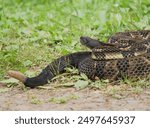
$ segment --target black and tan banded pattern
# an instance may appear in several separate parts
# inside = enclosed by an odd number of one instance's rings
[[[92,49],[92,58],[95,60],[103,60],[118,59],[122,59],[124,58],[137,56],[142,55],[148,53],[149,53],[150,49],[150,39],[146,40],[140,40],[129,42],[131,41],[130,39],[128,43],[126,42],[122,43],[123,39],[121,39],[121,43],[118,42],[118,43],[112,46],[103,46],[97,47]]]
[[[127,40],[133,39],[138,40],[145,40],[150,39],[150,30],[140,30],[138,31],[134,31],[120,32],[116,33],[108,39],[108,43],[117,43],[120,41],[117,41],[121,39],[118,37],[121,37]]]

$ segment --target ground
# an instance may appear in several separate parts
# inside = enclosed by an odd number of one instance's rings
[[[43,89],[31,89],[23,90],[21,86],[17,86],[19,87],[11,88],[12,89],[5,91],[7,92],[0,93],[0,110],[10,111],[15,110],[24,110],[33,111],[42,110],[40,111],[47,110],[64,110],[68,111],[81,110],[89,111],[100,110],[123,110],[121,111],[128,110],[145,110],[150,111],[150,89],[144,89],[140,92],[136,93],[130,90],[127,90],[121,93],[116,93],[115,95],[111,95],[101,90],[95,89],[87,88],[80,90],[78,90],[72,87],[67,88],[63,88]]]
[[[110,85],[106,81],[106,86],[104,87],[103,82],[94,84],[85,79],[71,75],[67,76],[57,77],[56,81],[49,84],[58,86],[50,89],[25,89],[21,83],[17,83],[15,87],[9,86],[12,84],[7,85],[8,82],[15,82],[7,76],[7,70],[17,70],[29,76],[34,76],[38,73],[48,64],[54,59],[67,54],[79,51],[85,51],[90,50],[80,45],[79,40],[81,36],[87,36],[107,42],[108,37],[115,33],[130,30],[137,30],[150,29],[150,0],[136,0],[132,1],[128,0],[108,0],[110,1],[102,0],[43,0],[39,1],[35,0],[0,0],[0,67],[0,80],[4,84],[0,84],[0,110],[149,110],[150,102],[150,82],[144,82],[141,80],[134,84],[129,81],[126,83],[121,83],[120,86]],[[85,87],[90,84],[90,87]]]

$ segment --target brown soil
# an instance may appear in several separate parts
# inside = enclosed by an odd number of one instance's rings
[[[18,86],[0,93],[0,110],[52,110],[150,110],[150,89],[146,89],[139,93],[130,93],[126,92],[122,97],[118,98],[109,95],[101,90],[96,90],[87,88],[82,90],[77,90],[73,88],[57,88],[49,90],[43,89],[33,89],[23,90],[22,87]],[[9,89],[4,86],[1,85],[0,89]]]

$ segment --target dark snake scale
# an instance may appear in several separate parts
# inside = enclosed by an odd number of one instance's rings
[[[37,86],[46,84],[50,80],[57,75],[64,72],[66,67],[72,67],[72,66],[78,69],[80,73],[83,73],[87,75],[89,79],[93,80],[98,78],[101,79],[108,79],[113,81],[116,80],[126,78],[137,78],[148,77],[150,74],[150,30],[142,30],[138,31],[120,32],[112,36],[108,39],[107,43],[104,43],[100,41],[87,37],[81,37],[80,40],[81,43],[91,49],[91,52],[86,51],[84,52],[78,52],[66,55],[59,58],[55,60],[46,67],[38,76],[30,78],[26,77],[21,81],[27,86],[33,88]],[[17,79],[19,79],[17,75],[15,77],[13,71],[12,73],[11,71],[10,76],[14,77]]]

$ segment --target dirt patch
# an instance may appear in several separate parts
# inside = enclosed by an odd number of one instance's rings
[[[17,86],[11,89],[9,89],[3,86],[0,87],[3,91],[2,90],[0,94],[0,110],[52,110],[150,110],[150,89],[146,89],[141,92],[142,93],[135,94],[129,93],[127,92],[123,94],[127,94],[122,97],[118,98],[111,96],[105,93],[101,90],[96,90],[87,88],[82,90],[77,90],[73,88],[58,88],[50,90],[40,89],[33,89],[23,90],[22,87]]]

